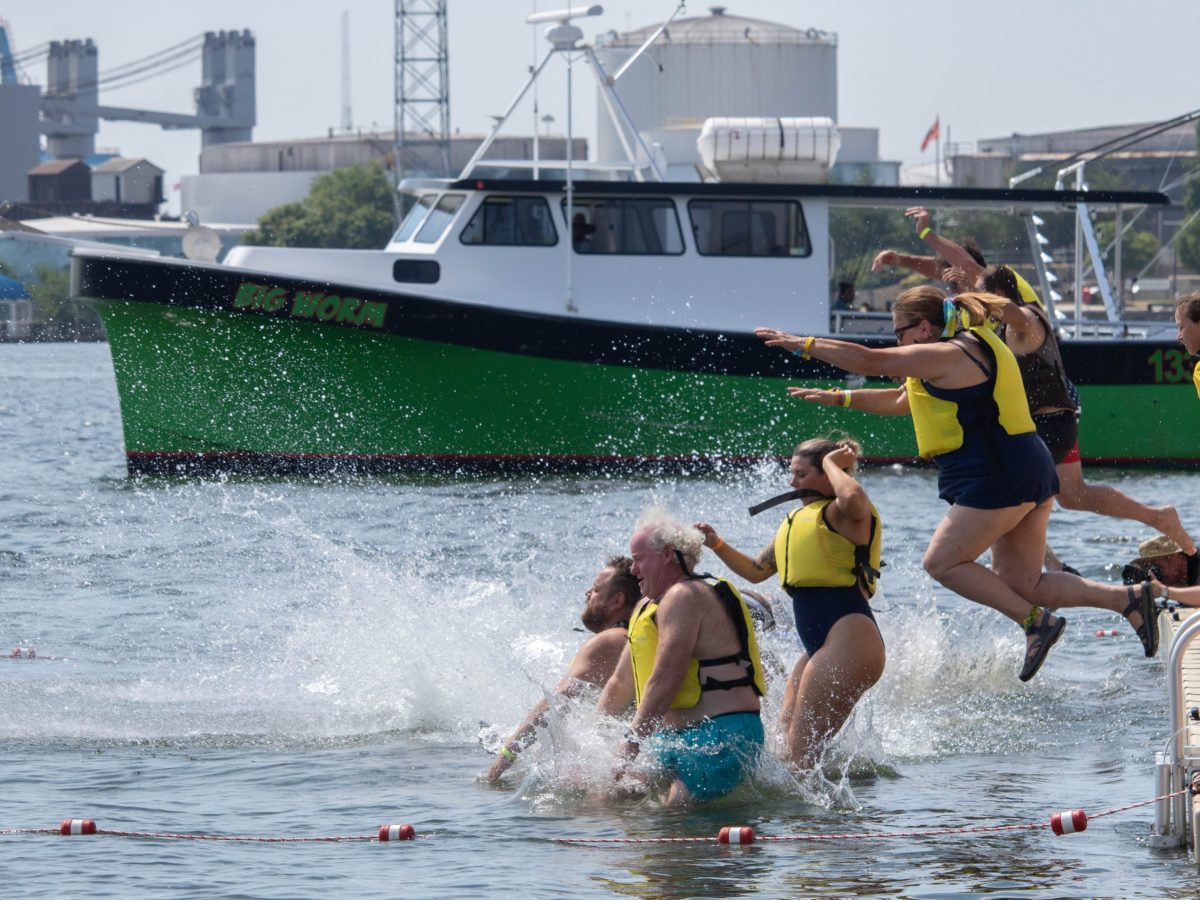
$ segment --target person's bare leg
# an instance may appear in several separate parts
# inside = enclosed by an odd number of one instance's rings
[[[1003,581],[1030,604],[1046,608],[1090,607],[1106,609],[1122,614],[1130,601],[1130,596],[1124,585],[1108,585],[1061,572],[1043,572],[1030,560],[1036,560],[1044,543],[1045,523],[1050,513],[1050,501],[1038,507],[1015,528],[996,541],[992,549],[994,570]],[[1135,629],[1142,624],[1140,612],[1132,612],[1128,620]]]
[[[671,807],[679,807],[694,804],[694,798],[682,781],[675,780],[669,789],[667,797],[665,801],[665,805]]]
[[[807,653],[803,653],[797,661],[786,682],[780,712],[780,719],[781,729],[785,741],[795,710],[795,705],[801,679],[805,668],[809,660]]]
[[[1003,536],[1017,526],[1034,508],[1034,504],[1026,503],[1019,506],[999,509],[982,509],[953,505],[936,530],[924,556],[924,566],[927,572],[941,584],[963,597],[994,609],[1018,623],[1024,622],[1031,612],[1031,605],[990,569],[974,561]],[[1042,544],[1032,562],[1039,572],[1044,555],[1044,519],[1042,519]]]
[[[1060,492],[1057,498],[1062,508],[1091,512],[1108,516],[1133,520],[1148,525],[1176,542],[1185,553],[1190,555],[1196,551],[1196,546],[1192,538],[1183,525],[1174,506],[1151,507],[1132,498],[1118,489],[1107,485],[1090,484],[1084,481],[1080,462],[1058,464],[1056,468],[1060,483]]]
[[[802,769],[811,769],[818,763],[827,741],[839,732],[860,697],[880,679],[885,665],[884,645],[874,622],[862,614],[852,614],[839,619],[830,631],[825,643],[809,661],[801,673],[788,735],[786,757],[789,763]]]

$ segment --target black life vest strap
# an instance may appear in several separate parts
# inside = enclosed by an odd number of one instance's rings
[[[862,545],[855,545],[854,550],[855,565],[852,571],[856,574],[859,584],[868,594],[872,593],[870,582],[878,579],[881,574],[879,570],[871,566],[870,552],[873,544],[878,524],[878,518],[872,513],[869,537],[867,543]]]
[[[783,493],[749,507],[749,515],[753,517],[766,510],[793,500],[804,499],[824,499],[829,496],[813,489],[805,488]]]
[[[711,690],[727,690],[741,686],[753,686],[756,695],[763,696],[755,680],[755,667],[750,655],[749,634],[745,617],[742,613],[742,605],[728,584],[707,573],[692,575],[693,579],[704,580],[716,594],[732,621],[738,636],[741,652],[725,657],[703,660],[698,660],[698,669],[711,666],[735,663],[742,666],[748,673],[742,678],[725,681],[709,677],[700,678],[700,692]]]

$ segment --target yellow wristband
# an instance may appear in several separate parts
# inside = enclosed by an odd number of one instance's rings
[[[919,239],[923,240],[930,234],[932,230],[931,226],[927,226],[919,232]]]
[[[811,350],[816,338],[812,336],[808,336],[805,340],[801,350],[801,355],[803,359],[810,359]]]
[[[852,390],[846,390],[842,392],[842,407],[848,408],[851,406]]]
[[[516,753],[507,746],[503,746],[499,752],[499,755],[503,758],[510,761],[516,758]]]
[[[717,542],[709,548],[715,552],[725,545],[725,543],[722,538],[718,535]]]

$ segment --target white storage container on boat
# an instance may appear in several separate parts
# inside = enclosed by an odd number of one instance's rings
[[[696,141],[698,153],[708,178],[741,182],[824,182],[837,157],[840,141],[836,127],[829,117],[714,117],[706,120]]]

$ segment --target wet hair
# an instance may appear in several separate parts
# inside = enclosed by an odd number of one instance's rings
[[[979,250],[979,246],[973,238],[968,238],[959,245],[966,252],[967,256],[975,260],[983,270],[988,268],[988,263],[986,263],[983,257],[983,251]],[[945,271],[950,268],[951,263],[946,259],[938,259],[937,262],[938,269]]]
[[[1181,297],[1176,302],[1176,309],[1183,309],[1186,318],[1193,322],[1200,322],[1200,292],[1194,292]]]
[[[1017,281],[1016,273],[1006,265],[996,265],[985,270],[984,275],[983,285],[986,292],[1007,298],[1020,305],[1024,304]]]
[[[987,266],[984,256],[977,242],[973,238],[969,237],[962,241],[960,245],[964,251],[968,253],[971,257],[979,266],[983,267]]]
[[[635,530],[644,530],[648,533],[652,549],[661,550],[670,545],[681,555],[686,565],[686,574],[690,574],[699,562],[704,539],[703,533],[697,528],[685,525],[673,516],[662,505],[654,504],[644,510],[636,523]]]
[[[638,579],[631,574],[632,560],[626,556],[614,556],[605,561],[604,567],[613,570],[614,574],[610,582],[612,590],[620,591],[625,595],[626,601],[625,608],[630,609],[636,605],[641,596]]]
[[[938,289],[928,285],[923,285],[906,290],[900,294],[893,306],[893,312],[898,313],[909,323],[927,321],[941,330],[945,328],[946,322],[944,301],[948,298]],[[999,318],[1007,300],[989,293],[967,292],[952,298],[955,307],[967,313],[971,327],[981,325],[989,318]]]
[[[793,456],[798,456],[813,467],[818,469],[822,466],[824,458],[833,451],[843,447],[849,447],[855,453],[855,463],[851,464],[850,471],[854,472],[855,464],[862,453],[861,446],[853,439],[847,437],[835,440],[830,438],[815,438],[804,441],[794,449]]]

